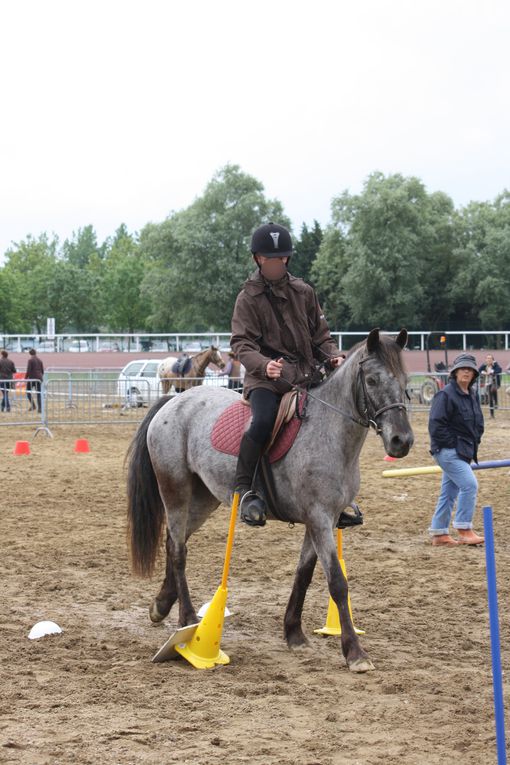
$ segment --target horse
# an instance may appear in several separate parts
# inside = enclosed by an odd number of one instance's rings
[[[210,348],[200,352],[191,358],[191,364],[185,375],[177,377],[172,371],[172,368],[177,361],[177,357],[168,357],[162,360],[158,367],[158,372],[161,382],[163,395],[167,394],[173,384],[176,392],[181,392],[186,390],[191,387],[200,385],[205,375],[205,370],[210,362],[222,369],[226,366],[217,347],[211,345]]]
[[[407,342],[407,331],[402,329],[395,340],[373,329],[365,341],[356,345],[341,366],[307,394],[307,411],[293,446],[282,459],[273,464],[274,483],[277,489],[279,515],[289,523],[305,525],[304,539],[291,593],[284,618],[284,636],[290,649],[309,644],[300,624],[305,597],[318,557],[327,578],[329,592],[339,611],[342,649],[348,668],[355,673],[375,669],[353,627],[348,605],[348,585],[338,559],[335,531],[341,513],[354,499],[360,486],[359,457],[370,426],[381,437],[387,455],[404,458],[414,441],[405,406],[406,373],[403,367],[401,351]],[[169,613],[174,603],[179,600],[179,626],[198,623],[185,575],[187,541],[221,503],[230,505],[236,464],[235,457],[216,451],[211,444],[211,433],[216,420],[227,407],[239,399],[239,393],[223,388],[198,387],[171,399],[164,397],[155,403],[142,422],[128,450],[128,519],[132,566],[135,573],[145,576],[152,575],[166,519],[166,572],[164,582],[149,608],[149,616],[153,623],[161,622]]]

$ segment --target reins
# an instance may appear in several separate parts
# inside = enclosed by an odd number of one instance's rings
[[[362,364],[370,358],[366,356],[358,361],[357,380],[360,379],[365,406],[361,414],[358,409],[359,418],[349,413],[311,393],[306,387],[292,383],[281,375],[280,379],[289,384],[297,391],[304,392],[311,398],[337,413],[363,427],[368,428],[373,427],[376,435],[380,435],[382,431],[377,422],[377,418],[385,412],[395,408],[402,409],[406,409],[405,403],[399,402],[387,405],[376,410],[367,388]],[[373,411],[372,417],[369,414],[368,405],[369,403]]]

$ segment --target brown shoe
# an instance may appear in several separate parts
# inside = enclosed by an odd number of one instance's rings
[[[459,540],[459,544],[474,545],[479,545],[484,543],[484,538],[478,535],[471,529],[458,529]]]
[[[431,538],[431,544],[434,546],[440,546],[455,547],[460,544],[455,540],[448,534],[443,535],[433,535]]]

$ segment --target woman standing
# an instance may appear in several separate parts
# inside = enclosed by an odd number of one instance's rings
[[[484,539],[473,531],[473,519],[476,503],[478,483],[470,464],[473,459],[477,463],[477,451],[484,429],[484,421],[478,397],[472,387],[479,374],[475,359],[472,355],[463,353],[455,359],[450,375],[451,380],[433,399],[429,420],[429,432],[431,440],[431,453],[443,472],[441,490],[429,531],[432,544],[452,547],[461,544],[475,545],[483,543]],[[453,526],[458,532],[458,541],[449,536],[449,528],[454,505],[457,499],[457,508]]]

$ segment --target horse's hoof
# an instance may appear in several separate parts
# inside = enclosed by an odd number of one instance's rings
[[[348,664],[348,667],[351,672],[358,673],[363,673],[375,670],[375,667],[369,658],[362,658]]]
[[[162,614],[158,609],[156,600],[154,600],[149,608],[149,613],[150,619],[152,623],[157,624],[164,620],[167,614]]]
[[[295,629],[297,630],[290,631],[285,636],[288,648],[292,650],[309,647],[309,642],[305,635],[301,629]]]

